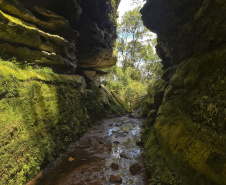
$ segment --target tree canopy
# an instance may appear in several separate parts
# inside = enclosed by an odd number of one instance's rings
[[[106,85],[109,90],[114,91],[119,94],[124,101],[129,104],[131,103],[131,100],[140,96],[146,95],[148,86],[153,83],[160,78],[162,72],[161,69],[161,64],[159,59],[156,54],[154,47],[157,43],[154,35],[148,30],[144,27],[139,10],[140,11],[140,6],[138,3],[138,6],[132,10],[126,12],[122,17],[121,21],[118,26],[118,38],[116,47],[118,56],[118,65],[108,69],[108,75],[101,80]]]
[[[118,54],[125,68],[128,66],[134,66],[134,62],[135,63],[141,59],[140,54],[142,50],[142,42],[145,36],[146,34],[147,36],[148,31],[143,25],[139,11],[141,7],[137,6],[136,8],[127,12],[122,16],[122,20],[118,27],[118,35],[119,35],[117,44]]]

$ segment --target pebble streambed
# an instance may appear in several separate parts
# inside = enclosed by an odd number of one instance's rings
[[[138,144],[140,140],[142,128],[142,121],[137,118],[126,116],[102,120],[101,122],[94,126],[82,137],[75,144],[72,150],[64,154],[64,155],[56,164],[51,167],[49,167],[42,171],[33,179],[26,185],[109,185],[113,184],[134,185],[146,185],[146,177],[142,159],[142,147]],[[130,167],[134,164],[138,164],[142,168],[135,173],[131,174]],[[114,175],[121,178],[121,182],[119,181],[112,182],[110,176]],[[113,163],[118,165],[117,169],[111,167],[112,162]]]

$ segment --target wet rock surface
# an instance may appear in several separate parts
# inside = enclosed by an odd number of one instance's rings
[[[121,153],[120,156],[122,158],[128,159],[128,157],[125,153]]]
[[[114,162],[111,164],[111,168],[117,170],[118,170],[119,166],[119,164]]]
[[[112,175],[110,177],[110,181],[112,182],[116,182],[121,183],[122,182],[122,178],[120,176]]]
[[[141,172],[139,171],[143,168],[142,167],[140,164],[136,163],[132,165],[132,167],[131,165],[129,169],[131,173],[131,174],[135,175],[136,173]]]
[[[74,144],[74,149],[66,154],[53,166],[46,169],[41,172],[26,185],[46,185],[44,184],[53,185],[92,185],[90,184],[101,185],[119,184],[128,185],[142,185],[146,184],[146,175],[142,169],[144,169],[142,157],[142,148],[135,143],[140,142],[142,120],[125,116],[116,118],[103,120],[103,121],[89,130],[79,141]]]

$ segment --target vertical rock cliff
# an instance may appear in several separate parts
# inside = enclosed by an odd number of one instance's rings
[[[149,171],[152,178],[160,182],[188,185],[203,185],[226,184],[226,109],[226,46],[225,42],[226,36],[226,1],[222,0],[148,0],[141,10],[144,25],[149,29],[158,34],[158,43],[156,47],[157,52],[162,61],[164,71],[163,78],[165,80],[160,91],[155,94],[155,100],[151,107],[147,124],[148,130],[144,136],[146,140],[145,146],[147,163],[149,164]]]
[[[99,70],[116,64],[116,57],[112,54],[116,37],[115,14],[119,1],[103,0],[46,0],[0,0],[0,132],[0,184],[24,184],[38,173],[39,169],[54,161],[61,151],[67,149],[68,145],[80,137],[92,124],[92,120],[101,118],[106,115],[119,114],[125,110],[112,95],[99,84],[97,78],[105,73]]]

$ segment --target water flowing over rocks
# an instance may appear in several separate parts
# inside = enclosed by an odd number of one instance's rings
[[[92,184],[101,185],[119,184],[126,185],[136,185],[138,184],[143,185],[147,184],[147,181],[142,158],[143,153],[141,147],[136,145],[136,141],[140,140],[142,129],[142,123],[140,119],[136,118],[130,118],[126,116],[107,119],[105,119],[94,126],[82,137],[76,143],[72,145],[70,150],[66,153],[53,165],[39,173],[34,179],[30,181],[27,185],[41,185],[45,184],[54,185],[88,185]],[[126,136],[118,136],[117,133],[127,131]],[[128,158],[121,158],[119,154],[123,151]],[[77,148],[77,146],[85,146],[89,145],[89,148]],[[113,144],[116,139],[120,141],[120,144]],[[99,141],[102,141],[101,145]]]

